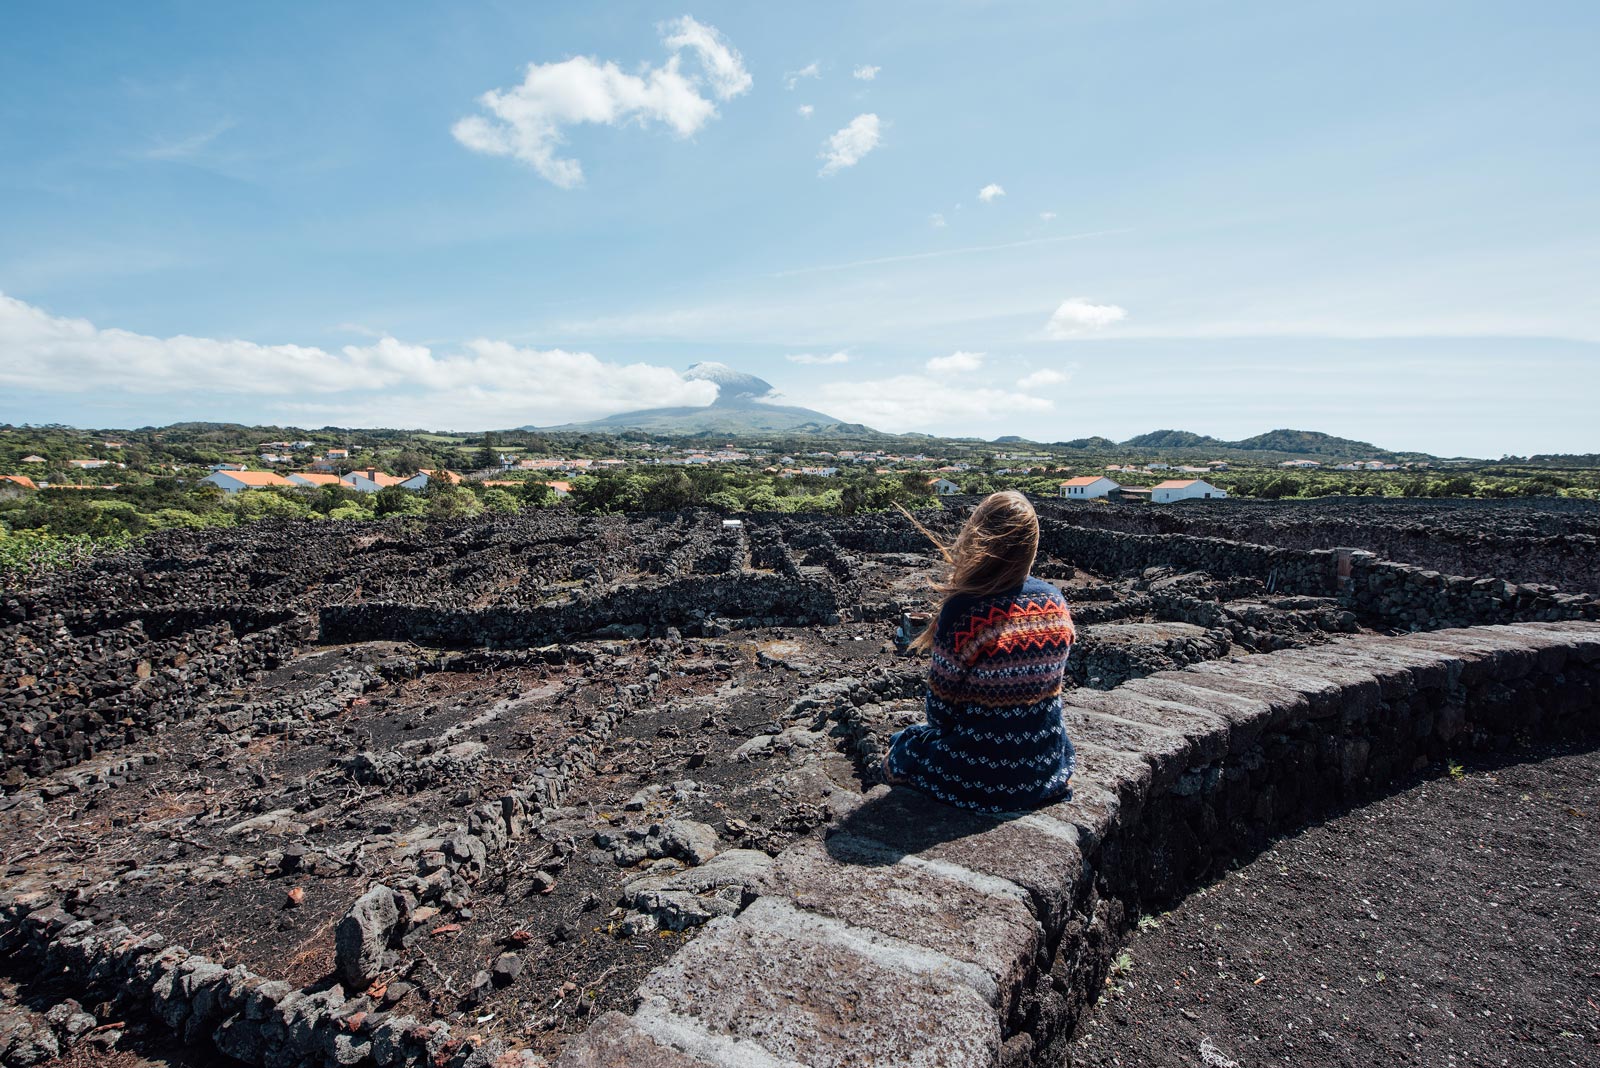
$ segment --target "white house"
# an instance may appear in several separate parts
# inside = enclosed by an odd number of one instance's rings
[[[1080,476],[1059,483],[1061,496],[1068,499],[1082,500],[1105,497],[1113,490],[1120,488],[1120,484],[1106,476]]]
[[[436,478],[451,484],[460,484],[461,476],[453,471],[421,469],[416,473],[398,484],[402,487],[409,490],[424,490],[431,480]]]
[[[341,481],[338,476],[331,473],[303,472],[292,472],[285,477],[292,484],[297,486],[314,488],[326,485],[340,485]]]
[[[1226,499],[1227,493],[1201,479],[1191,480],[1167,480],[1156,485],[1152,491],[1152,502],[1158,504],[1175,502],[1190,499]]]
[[[375,493],[387,487],[401,485],[402,479],[370,468],[362,471],[351,472],[343,476],[341,481],[351,488],[363,493]]]
[[[218,470],[200,480],[201,483],[217,486],[230,495],[244,490],[270,488],[286,488],[295,485],[287,479],[272,472],[232,471]]]
[[[942,477],[927,479],[927,485],[936,495],[952,495],[960,493],[960,487],[952,481]]]

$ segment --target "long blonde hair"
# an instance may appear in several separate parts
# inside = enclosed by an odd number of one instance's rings
[[[932,584],[940,599],[940,611],[951,598],[963,595],[984,596],[1019,587],[1029,575],[1037,554],[1040,532],[1036,510],[1023,494],[1013,489],[992,494],[979,503],[963,525],[953,545],[947,544],[901,507],[908,519],[932,541],[950,570],[946,576]],[[932,648],[938,615],[909,645],[918,651]]]

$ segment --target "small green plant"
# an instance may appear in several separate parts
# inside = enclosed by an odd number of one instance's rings
[[[1153,915],[1149,914],[1141,915],[1137,923],[1137,928],[1139,932],[1144,933],[1158,929],[1161,925],[1161,921]]]
[[[1124,977],[1130,973],[1134,967],[1134,961],[1130,953],[1124,950],[1113,959],[1111,966],[1111,974],[1118,978]]]
[[[1465,769],[1459,762],[1451,761],[1447,767],[1449,776],[1456,781],[1460,781],[1464,779],[1465,775]]]

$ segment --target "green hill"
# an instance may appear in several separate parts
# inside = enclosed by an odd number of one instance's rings
[[[1191,448],[1215,444],[1226,444],[1212,437],[1179,430],[1157,430],[1123,441],[1124,446],[1138,448]]]
[[[1380,458],[1389,457],[1393,453],[1366,442],[1332,436],[1321,432],[1277,429],[1239,441],[1226,444],[1233,448],[1254,451],[1268,451],[1349,457]]]

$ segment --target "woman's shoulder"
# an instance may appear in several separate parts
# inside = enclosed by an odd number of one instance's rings
[[[1054,584],[1031,575],[1024,582],[1017,595],[1018,599],[1043,600],[1065,604],[1066,598],[1060,589]]]

